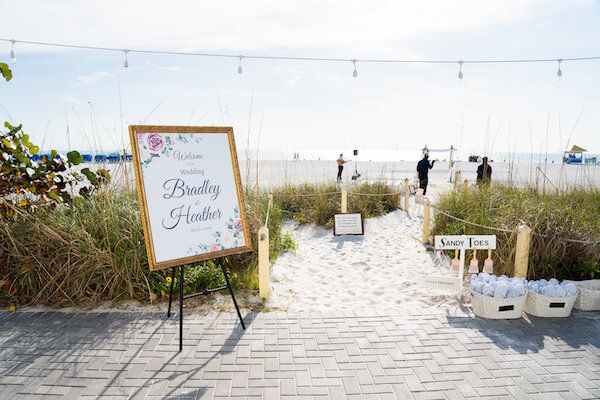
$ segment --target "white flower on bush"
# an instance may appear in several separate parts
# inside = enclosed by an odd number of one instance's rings
[[[27,174],[31,177],[35,174],[35,170],[31,168],[27,167],[29,168],[26,168],[26,170]]]

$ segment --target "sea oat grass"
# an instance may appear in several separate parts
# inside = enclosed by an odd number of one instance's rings
[[[0,303],[38,304],[92,306],[107,300],[113,301],[138,300],[144,302],[154,302],[166,297],[170,286],[170,270],[149,272],[137,194],[133,191],[122,188],[103,191],[87,198],[76,198],[71,205],[58,205],[52,209],[40,207],[29,212],[19,211],[11,218],[0,219]],[[274,205],[269,212],[270,257],[273,261],[280,253],[297,247],[290,235],[281,235],[281,226],[284,219],[293,219],[301,223],[311,222],[323,226],[330,225],[334,214],[340,210],[340,195],[299,196],[327,192],[335,192],[339,190],[335,184],[327,185],[314,185],[288,186],[259,193],[258,198],[252,190],[246,189],[246,207],[254,252],[227,257],[226,265],[235,288],[256,291],[258,287],[256,232],[266,220],[270,191],[275,195]],[[222,285],[224,280],[219,267],[211,261],[185,267],[184,293],[189,293]],[[352,196],[349,200],[349,211],[361,212],[366,216],[376,216],[395,209],[398,200],[393,196],[382,196],[367,198]],[[393,190],[388,186],[380,184],[363,184],[352,189],[364,193],[388,193]]]
[[[501,184],[483,188],[471,187],[466,191],[456,190],[440,197],[436,207],[453,216],[482,225],[505,229],[512,232],[500,232],[467,224],[448,217],[436,212],[433,234],[457,235],[462,234],[497,234],[497,249],[493,253],[494,266],[500,274],[512,276],[514,269],[515,248],[518,226],[524,224],[532,229],[529,259],[528,279],[535,279],[555,277],[561,279],[578,279],[598,277],[600,258],[599,244],[584,244],[568,241],[573,240],[592,242],[600,240],[600,191],[596,188],[575,187],[559,192],[538,193],[534,187],[519,188]]]

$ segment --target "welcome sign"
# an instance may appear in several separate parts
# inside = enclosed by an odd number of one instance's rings
[[[129,126],[137,186],[150,269],[155,270],[251,251],[250,235],[246,217],[244,200],[232,128],[228,127],[135,126]]]

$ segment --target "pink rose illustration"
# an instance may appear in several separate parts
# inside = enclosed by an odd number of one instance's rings
[[[139,133],[138,131],[137,136],[138,140],[141,141],[143,140],[145,133]]]
[[[212,243],[214,244],[211,244],[210,248],[210,252],[215,252],[219,251],[219,248],[217,244],[216,243]]]
[[[159,151],[163,148],[165,144],[164,140],[160,134],[154,134],[154,133],[149,135],[147,139],[150,151],[154,152],[158,152]]]
[[[243,227],[242,228],[242,224],[241,220],[238,220],[234,222],[234,228],[236,232],[241,232]]]

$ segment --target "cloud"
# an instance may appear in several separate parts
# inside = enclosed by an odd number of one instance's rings
[[[181,70],[181,67],[179,66],[166,66],[164,67],[160,67],[156,68],[159,70],[166,71],[176,71]]]
[[[81,102],[75,97],[71,95],[63,95],[59,97],[59,101],[69,104],[77,105]]]
[[[314,48],[323,50],[345,52],[350,50],[367,54],[379,54],[397,50],[399,45],[410,39],[429,34],[483,30],[542,18],[563,13],[565,6],[561,0],[507,0],[495,2],[476,0],[453,1],[441,0],[423,0],[409,2],[386,0],[370,3],[359,0],[338,1],[328,0],[282,1],[278,0],[201,2],[190,0],[177,0],[150,4],[144,0],[89,2],[67,0],[57,3],[44,0],[34,0],[26,2],[16,2],[3,12],[3,31],[15,39],[46,40],[50,42],[71,43],[122,48],[158,49],[188,51],[209,51],[220,50],[265,52],[263,50]],[[17,44],[17,51],[31,51],[40,49],[29,45]],[[50,21],[59,21],[69,29],[55,30]],[[592,0],[574,2],[572,8],[593,4]],[[131,23],[134,19],[153,29],[142,29]],[[59,48],[46,47],[43,51],[64,51]],[[199,16],[207,23],[197,24]]]
[[[95,72],[91,75],[87,76],[79,76],[78,75],[77,80],[79,84],[85,86],[95,82],[103,80],[115,76],[115,74],[107,72]]]
[[[295,86],[297,82],[301,79],[302,79],[302,77],[301,75],[286,81],[284,81],[285,86],[286,85],[291,86]]]

